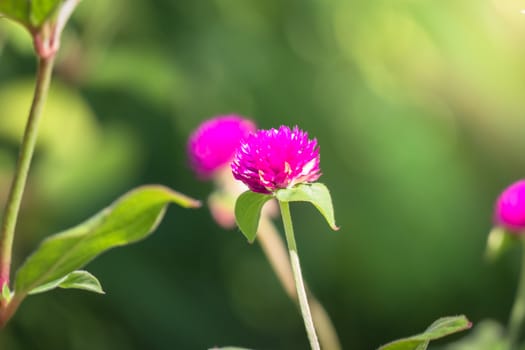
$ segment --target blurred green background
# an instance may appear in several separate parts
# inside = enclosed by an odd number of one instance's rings
[[[334,320],[345,349],[372,349],[390,340],[418,332],[440,316],[465,313],[475,324],[486,317],[507,322],[517,279],[519,251],[515,249],[493,265],[483,259],[486,236],[491,227],[493,201],[504,187],[525,175],[525,20],[523,0],[444,0],[438,1],[392,0],[196,0],[192,1],[84,0],[65,33],[15,242],[16,265],[47,235],[82,221],[135,185],[158,182],[203,200],[213,188],[195,179],[187,164],[185,145],[188,134],[202,121],[216,114],[237,113],[253,118],[263,128],[297,124],[320,140],[324,183],[331,189],[340,231],[334,234],[310,206],[297,204],[292,208],[305,277]],[[239,232],[221,230],[212,220],[207,208],[193,211],[172,206],[157,232],[144,242],[104,254],[87,267],[100,279],[108,295],[62,290],[28,298],[0,338],[0,349],[205,349],[218,345],[236,345],[259,349],[306,349],[307,341],[299,313],[281,289],[258,245],[250,246]],[[4,203],[21,133],[30,102],[35,63],[28,34],[3,18],[0,24],[0,200]]]

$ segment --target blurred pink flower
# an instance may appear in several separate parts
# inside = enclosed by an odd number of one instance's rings
[[[282,126],[278,129],[261,130],[251,134],[243,140],[235,155],[232,165],[233,176],[247,185],[252,191],[265,194],[269,194],[279,189],[289,188],[299,183],[312,182],[320,178],[320,155],[316,139],[310,140],[307,133],[295,126],[292,130],[286,126]]]
[[[256,126],[254,122],[236,115],[223,115],[215,117],[204,122],[191,134],[188,142],[187,149],[191,167],[201,179],[208,179],[212,177],[216,171],[222,167],[229,165],[241,140],[256,130]]]
[[[521,180],[512,184],[503,191],[496,201],[494,219],[497,224],[513,232],[517,233],[520,231],[525,231],[525,180]]]

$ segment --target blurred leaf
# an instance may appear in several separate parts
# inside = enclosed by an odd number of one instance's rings
[[[184,207],[196,207],[200,205],[197,201],[159,185],[149,185],[140,187],[127,193],[110,206],[82,224],[50,237],[43,241],[39,248],[27,259],[17,272],[15,283],[15,292],[22,295],[37,287],[61,278],[86,264],[101,253],[111,248],[129,244],[145,238],[156,228],[164,213],[166,205],[172,202]]]
[[[275,195],[279,201],[290,202],[303,201],[312,203],[324,217],[333,230],[339,230],[335,222],[333,205],[329,190],[323,183],[314,183],[312,184],[300,184],[291,188],[278,190]]]
[[[11,18],[29,27],[40,27],[53,13],[58,6],[64,2],[63,0],[31,0],[27,1],[13,0],[0,0],[0,12]]]
[[[54,289],[58,287],[66,289],[80,289],[89,291],[101,294],[105,294],[98,279],[90,273],[86,271],[81,270],[77,270],[59,279],[39,286],[31,290],[28,294],[32,295],[48,291]]]
[[[7,44],[15,50],[20,54],[25,55],[33,55],[33,44],[31,36],[29,32],[22,26],[12,21],[2,20],[0,23],[0,39],[5,40],[5,44]],[[0,48],[0,55],[2,50]]]
[[[25,1],[13,0],[0,0],[0,13],[14,20],[21,22],[26,22],[28,18],[29,6],[29,2]]]
[[[233,347],[224,347],[220,348],[217,347],[209,349],[210,350],[251,350],[247,348]]]
[[[432,340],[438,339],[451,334],[468,329],[472,326],[471,322],[463,315],[461,316],[448,317],[440,318],[431,325],[424,332],[414,336],[397,340],[382,346],[377,350],[423,350],[427,349],[429,342]]]
[[[257,233],[261,210],[265,203],[273,197],[265,194],[256,193],[251,191],[246,191],[239,196],[235,204],[235,215],[237,224],[244,235],[251,244],[254,241]]]
[[[469,336],[463,338],[456,342],[448,344],[444,349],[447,350],[506,350],[507,346],[505,342],[504,333],[504,327],[496,321],[490,320],[483,320],[478,323]]]

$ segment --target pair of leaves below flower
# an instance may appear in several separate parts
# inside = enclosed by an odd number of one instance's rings
[[[175,203],[183,207],[198,207],[200,203],[168,188],[157,185],[149,185],[140,187],[127,193],[107,208],[103,210],[90,219],[79,225],[45,239],[40,246],[25,262],[18,270],[15,280],[15,295],[22,298],[27,294],[33,294],[46,291],[57,287],[68,288],[78,288],[103,293],[100,285],[94,276],[84,271],[76,271],[94,258],[105,251],[115,247],[129,244],[145,238],[154,230],[162,218],[167,204]]]
[[[61,0],[29,0],[25,1],[15,0],[0,0],[0,13],[12,19],[21,23],[29,28],[39,28],[48,18],[52,16],[57,9],[65,1]]]
[[[462,316],[445,317],[438,319],[433,323],[422,333],[409,337],[394,341],[382,346],[377,350],[426,350],[430,341],[438,339],[446,336],[455,333],[471,328],[472,324],[465,316],[461,315]]]
[[[339,229],[335,223],[334,212],[330,192],[324,184],[320,183],[313,183],[311,184],[300,184],[288,189],[281,189],[276,192],[275,196],[279,201],[286,202],[297,202],[299,201],[312,203],[324,217],[333,230]],[[262,208],[266,202],[274,197],[271,195],[263,194],[247,191],[240,195],[235,204],[235,215],[237,224],[242,232],[250,243],[254,241],[256,236]]]

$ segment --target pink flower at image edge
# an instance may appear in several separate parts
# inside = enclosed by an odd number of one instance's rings
[[[501,193],[496,202],[494,218],[495,223],[515,233],[519,233],[519,231],[525,231],[525,180],[519,180],[508,187]]]
[[[321,176],[319,147],[316,139],[310,140],[307,133],[296,126],[292,129],[282,125],[279,129],[261,130],[251,134],[243,140],[235,155],[231,166],[234,177],[247,185],[252,191],[269,195],[279,189],[288,188],[300,183],[313,182]]]
[[[188,141],[187,150],[191,167],[201,179],[208,179],[212,177],[216,170],[228,165],[233,158],[236,150],[239,145],[241,140],[256,130],[256,126],[254,122],[236,115],[223,115],[215,117],[204,122],[191,134]]]

